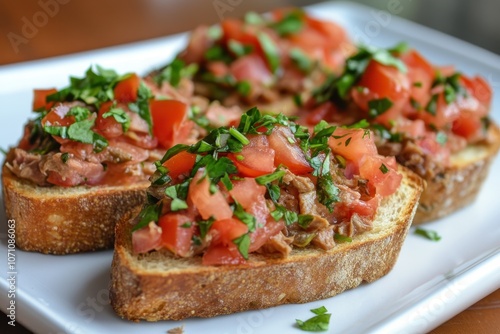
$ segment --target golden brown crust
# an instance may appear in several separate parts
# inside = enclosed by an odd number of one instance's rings
[[[491,165],[500,147],[500,130],[496,124],[492,123],[489,132],[489,143],[480,145],[470,146],[465,150],[457,154],[452,157],[452,165],[443,172],[431,178],[426,178],[427,187],[422,194],[417,212],[415,216],[413,224],[417,225],[438,219],[448,215],[468,205],[473,203],[479,192],[483,183],[487,176]]]
[[[41,187],[17,177],[4,165],[2,172],[3,195],[7,218],[15,220],[16,232],[16,244],[20,249],[52,254],[66,254],[112,248],[114,240],[114,228],[116,221],[129,211],[142,205],[145,199],[145,191],[150,182],[127,186],[97,186],[89,187],[83,186],[67,188],[55,187]]]
[[[406,171],[403,186],[379,208],[373,230],[356,237],[352,243],[342,243],[328,251],[311,248],[293,250],[290,256],[284,259],[260,255],[252,255],[248,265],[230,266],[202,266],[200,258],[183,259],[175,258],[167,252],[154,252],[135,256],[131,251],[131,219],[120,221],[117,225],[110,292],[111,304],[119,316],[134,321],[142,320],[155,321],[168,319],[177,320],[189,317],[210,317],[248,310],[265,308],[288,303],[303,303],[330,297],[357,286],[363,282],[371,282],[388,273],[395,263],[413,217],[424,182],[412,172]],[[127,218],[134,218],[133,213]]]

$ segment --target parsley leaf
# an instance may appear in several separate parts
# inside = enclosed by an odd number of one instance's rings
[[[129,103],[129,109],[133,112],[137,113],[143,120],[145,120],[148,125],[149,129],[149,134],[152,135],[152,121],[150,109],[149,105],[149,101],[153,96],[151,90],[141,81],[138,91],[138,95],[136,103]]]
[[[317,315],[305,321],[300,320],[296,318],[296,322],[299,328],[305,331],[309,331],[313,332],[324,331],[328,330],[331,314],[325,312],[328,312],[325,307],[319,307],[321,308],[313,309],[310,311]]]
[[[277,46],[270,36],[264,32],[259,32],[257,36],[259,42],[263,50],[264,54],[272,73],[275,73],[279,67],[280,63],[280,59],[279,50]]]
[[[441,237],[436,231],[428,230],[421,228],[417,228],[414,233],[418,235],[422,236],[432,241],[438,242],[437,241],[441,240]]]
[[[162,202],[158,200],[158,203],[154,204],[146,204],[143,208],[138,217],[139,217],[139,222],[133,227],[132,231],[135,231],[140,229],[146,226],[151,222],[157,222],[159,218],[161,212],[162,206]]]
[[[171,63],[161,70],[159,74],[156,75],[154,79],[157,84],[160,85],[164,82],[168,82],[172,87],[178,87],[180,82],[183,77],[190,78],[198,71],[198,65],[194,63],[186,66],[185,62],[183,60],[176,58]]]
[[[392,101],[387,98],[381,98],[383,99],[378,99],[370,100],[368,103],[369,111],[369,115],[374,118],[384,113],[391,108],[393,104]]]
[[[52,101],[57,102],[81,100],[88,104],[94,104],[98,106],[103,102],[114,99],[113,87],[120,81],[127,78],[130,74],[118,75],[114,70],[101,68],[98,64],[94,70],[91,66],[86,72],[84,78],[70,77],[70,85],[47,97],[45,101],[50,102]]]
[[[271,24],[270,27],[276,31],[280,36],[284,36],[300,32],[303,28],[304,24],[302,17],[303,13],[299,11],[292,11],[286,15],[279,21]]]
[[[102,115],[103,118],[113,117],[118,123],[122,125],[122,129],[124,133],[127,132],[130,126],[131,121],[129,116],[123,109],[115,107],[111,107],[110,110]]]
[[[245,260],[249,259],[248,258],[249,249],[251,241],[251,239],[248,233],[247,233],[233,240],[233,243],[237,245],[238,250]]]

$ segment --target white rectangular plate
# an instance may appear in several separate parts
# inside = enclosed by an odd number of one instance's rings
[[[332,314],[329,333],[400,332],[425,332],[437,326],[488,294],[500,287],[500,239],[498,193],[500,186],[500,160],[497,159],[476,203],[444,219],[428,224],[425,228],[437,231],[443,237],[440,242],[432,242],[413,234],[413,228],[405,242],[397,264],[388,275],[371,284],[366,284],[332,298],[302,305],[289,305],[207,319],[191,319],[179,322],[135,323],[122,320],[115,315],[109,304],[108,284],[112,251],[64,256],[52,256],[16,250],[16,319],[33,331],[41,333],[163,333],[174,327],[184,326],[185,333],[301,333],[294,325],[296,318],[305,320],[313,315],[308,310],[324,305]],[[4,149],[16,143],[21,136],[23,124],[31,115],[32,88],[59,87],[67,85],[69,75],[81,76],[91,63],[113,68],[119,72],[136,71],[141,74],[168,61],[182,46],[186,36],[178,35],[134,44],[28,63],[0,67],[0,100],[2,106],[0,128],[0,146]],[[347,3],[325,3],[307,8],[315,15],[337,21],[347,29],[355,41],[382,46],[393,45],[400,41],[407,41],[436,64],[453,64],[467,74],[480,74],[490,81],[497,93],[493,102],[493,118],[498,122],[500,118],[500,57],[471,45],[399,18],[394,15]],[[0,258],[2,262],[0,276],[0,304],[4,312],[12,299],[8,297],[7,239],[5,214],[1,209],[0,222]]]

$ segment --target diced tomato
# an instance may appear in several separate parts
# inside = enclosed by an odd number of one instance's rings
[[[203,170],[199,170],[189,185],[188,196],[188,201],[194,205],[198,210],[202,218],[206,220],[213,216],[217,220],[227,219],[232,217],[233,213],[229,205],[221,192],[217,191],[211,195],[210,190],[210,182],[206,176],[203,176]]]
[[[342,42],[347,41],[347,38],[345,30],[342,27],[335,23],[330,21],[322,20],[317,19],[310,16],[306,16],[306,21],[309,27],[320,33],[325,39],[325,46],[332,48],[338,48]]]
[[[140,77],[134,73],[125,79],[117,83],[114,89],[114,98],[120,102],[126,103],[130,102],[134,102],[137,100],[139,85],[140,87]]]
[[[181,175],[188,175],[191,171],[195,163],[196,159],[196,155],[185,151],[183,151],[173,156],[163,164],[169,171],[169,175],[172,179],[176,179]]]
[[[182,133],[182,139],[181,136],[181,130],[183,123],[187,121],[188,110],[188,106],[184,103],[177,100],[154,100],[150,102],[151,113],[153,122],[153,133],[163,147],[170,148],[174,142],[178,142],[186,139],[189,133]]]
[[[66,105],[62,104],[58,104],[53,107],[50,112],[45,115],[41,121],[42,126],[54,126],[65,127],[69,126],[75,122],[74,116],[66,116],[70,109],[70,107]],[[52,136],[58,143],[62,144],[66,143],[70,141],[70,139],[64,139],[59,136]]]
[[[244,178],[241,180],[233,180],[233,189],[228,192],[237,202],[241,204],[244,209],[247,210],[251,208],[254,203],[258,202],[259,198],[264,196],[266,192],[266,187],[262,185],[256,183],[255,179],[251,178]]]
[[[47,102],[46,100],[47,96],[48,96],[57,92],[57,89],[53,88],[51,89],[35,89],[34,91],[33,110],[35,111],[44,108],[49,111],[54,104],[54,102]]]
[[[227,218],[229,219],[217,220],[215,221],[210,228],[209,234],[212,234],[212,244],[222,244],[226,246],[233,246],[236,244],[232,241],[240,237],[244,234],[248,232],[248,228],[246,224],[237,219],[231,218]]]
[[[248,232],[248,227],[243,223],[237,219],[228,218],[230,219],[217,220],[212,225],[209,232],[212,236],[212,241],[209,247],[203,256],[202,263],[206,265],[233,264],[241,264],[246,262],[234,243],[234,240]]]
[[[253,252],[257,250],[267,241],[273,236],[279,233],[283,229],[285,225],[283,221],[274,221],[274,219],[270,219],[263,227],[260,227],[250,234],[251,239],[251,243],[249,248],[249,252]]]
[[[482,123],[480,118],[473,114],[469,112],[462,112],[458,117],[453,123],[452,129],[453,133],[454,133],[469,140],[471,140],[480,135],[482,127]]]
[[[149,251],[160,248],[162,243],[162,229],[153,222],[150,222],[147,226],[141,229],[137,230],[132,233],[132,240],[133,252],[136,254],[149,252]]]
[[[229,247],[222,245],[210,245],[205,252],[202,258],[202,265],[233,265],[244,264],[247,262],[240,253],[236,247]]]
[[[246,80],[258,84],[268,84],[273,80],[273,76],[263,58],[256,54],[250,54],[239,58],[230,65],[230,71],[237,81],[242,81]]]
[[[309,173],[313,171],[313,169],[307,161],[303,151],[299,146],[293,134],[289,128],[282,126],[276,126],[268,137],[270,147],[275,151],[274,163],[276,167],[283,163],[292,173],[299,175]]]
[[[356,85],[365,88],[361,91],[355,87],[352,91],[352,95],[357,105],[365,111],[369,110],[368,104],[369,100],[387,98],[393,103],[392,107],[388,110],[374,118],[375,121],[386,125],[390,125],[390,121],[396,119],[400,112],[403,106],[408,100],[410,88],[410,83],[406,75],[399,71],[396,67],[383,65],[374,60],[371,60],[360,80]]]
[[[479,76],[473,77],[475,78],[470,78],[464,75],[461,75],[460,78],[461,83],[465,86],[468,91],[481,103],[486,106],[490,106],[492,95],[492,89],[490,85],[483,78]]]
[[[246,26],[244,22],[240,20],[236,19],[227,19],[222,21],[221,25],[223,32],[223,37],[226,43],[227,43],[232,39],[237,41],[245,45],[251,46],[254,50],[258,52],[262,55],[262,50],[259,42],[254,30],[254,27]]]
[[[232,160],[241,175],[249,177],[256,177],[271,173],[274,171],[275,151],[267,145],[269,145],[269,143],[266,135],[255,135],[253,136],[249,136],[250,143],[243,147],[242,151],[237,153],[229,153],[228,158]]]
[[[427,77],[434,78],[435,74],[435,70],[433,66],[417,51],[415,49],[411,49],[400,56],[401,60],[410,68],[417,68],[423,70]]]
[[[74,116],[70,116],[66,117],[66,114],[69,112],[70,108],[68,105],[61,104],[52,108],[50,112],[42,118],[41,124],[44,126],[69,126],[75,122]]]
[[[361,177],[368,180],[368,185],[374,187],[376,193],[384,197],[393,194],[398,188],[402,179],[402,175],[397,172],[395,168],[396,166],[396,162],[394,157],[384,157],[376,155],[378,156],[365,156],[361,158],[359,172]]]
[[[121,124],[116,121],[114,117],[108,117],[104,118],[103,115],[108,112],[109,112],[115,102],[107,101],[102,104],[99,110],[95,125],[96,130],[98,130],[104,137],[109,138],[113,138],[121,136],[123,133],[123,128]]]
[[[346,159],[352,161],[359,161],[360,158],[365,155],[376,155],[378,152],[372,136],[374,135],[367,130],[361,129],[349,129],[337,127],[332,135],[329,139],[329,145],[333,152],[342,156]]]
[[[438,97],[436,103],[435,114],[430,113],[428,110],[421,110],[417,115],[418,118],[423,120],[427,125],[430,125],[438,129],[444,128],[451,124],[454,120],[458,118],[460,111],[457,101],[452,102],[448,104],[445,100],[444,93],[438,93]]]
[[[172,252],[180,256],[184,257],[189,255],[191,246],[191,239],[193,235],[194,227],[189,217],[183,214],[169,213],[159,218],[158,224],[162,230],[161,236],[163,245]]]

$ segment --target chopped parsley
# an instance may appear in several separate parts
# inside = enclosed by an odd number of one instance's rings
[[[371,100],[368,102],[369,112],[369,116],[374,118],[384,113],[391,108],[393,104],[392,101],[387,98],[383,98],[381,99],[377,99]]]
[[[115,121],[121,124],[123,132],[127,132],[130,126],[130,122],[131,122],[130,118],[126,112],[123,109],[119,108],[113,106],[110,110],[102,115],[103,118],[114,117]]]
[[[414,233],[417,235],[419,235],[428,239],[436,242],[442,239],[441,238],[441,237],[436,231],[423,229],[424,228],[417,228]]]
[[[340,76],[336,77],[332,75],[328,77],[323,85],[312,93],[316,103],[320,104],[330,100],[339,101],[341,102],[345,100],[350,89],[354,87],[356,83],[361,77],[365,71],[370,61],[374,60],[384,65],[392,66],[404,73],[407,71],[405,64],[398,58],[393,55],[393,53],[398,53],[399,47],[392,49],[386,49],[371,47],[360,47],[358,53],[352,56],[346,60],[346,65],[344,71]]]
[[[303,15],[304,15],[302,11],[294,10],[285,15],[281,20],[271,24],[270,27],[276,31],[280,36],[284,36],[300,32],[303,28],[304,24]]]
[[[92,105],[100,106],[100,104],[106,101],[113,100],[114,96],[113,89],[118,82],[127,78],[131,74],[119,75],[113,70],[103,68],[96,64],[95,71],[91,66],[86,72],[84,78],[71,77],[69,86],[64,88],[53,94],[47,96],[46,101],[49,102],[55,102],[74,101],[79,100]]]
[[[145,120],[148,125],[150,136],[152,133],[152,119],[150,110],[149,101],[153,96],[151,90],[141,81],[138,91],[137,101],[133,103],[129,103],[128,107],[131,111],[136,113],[144,120]]]
[[[278,47],[268,34],[264,32],[260,32],[256,35],[261,46],[269,66],[272,73],[276,72],[280,65],[280,56]]]
[[[327,331],[328,329],[331,316],[331,313],[326,313],[329,311],[324,306],[314,309],[309,310],[316,315],[309,319],[305,321],[300,320],[296,318],[296,324],[301,330],[313,332],[323,331]]]
[[[75,122],[68,126],[61,126],[46,124],[43,128],[46,133],[60,137],[64,139],[70,139],[79,142],[93,145],[94,151],[99,152],[103,150],[108,145],[108,141],[102,136],[95,132],[91,129],[95,123],[95,119],[89,117],[91,113],[87,108],[81,107],[72,107],[65,116],[74,116]]]
[[[193,64],[186,65],[184,61],[180,59],[176,58],[167,66],[160,71],[154,78],[155,82],[160,86],[163,82],[167,82],[174,87],[178,87],[180,82],[183,77],[190,78],[198,71],[198,65],[193,63]]]

